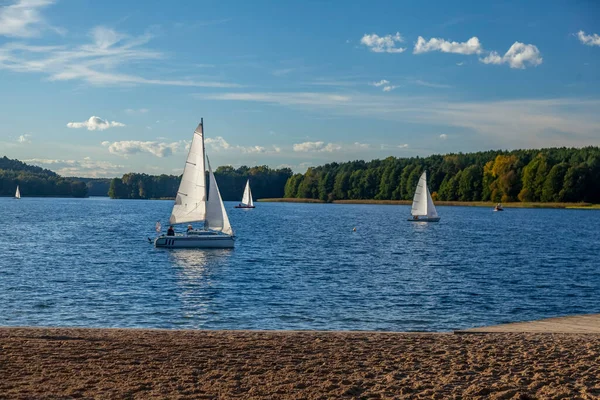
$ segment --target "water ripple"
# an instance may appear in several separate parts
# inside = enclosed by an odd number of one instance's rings
[[[223,329],[332,329],[416,331],[438,331],[584,312],[600,312],[600,281],[598,257],[600,212],[575,210],[511,209],[499,214],[483,208],[440,207],[440,224],[408,223],[409,206],[259,203],[255,210],[234,210],[233,204],[226,204],[238,238],[235,250],[166,250],[153,248],[145,238],[154,236],[154,223],[160,218],[165,226],[172,203],[168,201],[125,201],[102,199],[45,199],[25,198],[20,201],[4,198],[0,200],[3,219],[0,235],[5,239],[0,247],[0,325],[131,327]]]

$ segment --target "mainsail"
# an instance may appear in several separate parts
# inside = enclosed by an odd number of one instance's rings
[[[244,205],[252,207],[253,206],[253,202],[252,195],[248,178],[247,182],[243,195],[243,197],[241,203]]]
[[[16,199],[20,199],[21,198],[20,189],[19,191],[19,186],[17,185],[15,196]]]
[[[411,214],[414,216],[423,216],[428,215],[428,203],[431,199],[426,183],[426,172],[424,172],[419,179],[415,192],[412,205]]]
[[[202,221],[206,218],[206,192],[205,159],[203,131],[203,123],[201,122],[196,129],[190,147],[179,188],[177,193],[175,202],[169,222],[173,224]]]
[[[210,229],[220,231],[233,236],[233,232],[224,206],[217,183],[208,159],[207,157],[209,172],[209,194],[206,209],[206,219],[205,226]]]

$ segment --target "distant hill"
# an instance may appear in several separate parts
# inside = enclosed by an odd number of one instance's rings
[[[88,194],[88,189],[85,183],[75,178],[70,178],[62,177],[54,172],[40,167],[29,165],[18,160],[14,159],[10,159],[5,156],[0,159],[0,196],[14,196],[18,184],[22,197],[48,196],[61,197],[86,197]]]
[[[42,168],[37,166],[29,165],[19,160],[15,159],[10,159],[5,156],[0,159],[0,170],[20,171],[29,172],[33,174],[44,175],[58,177],[58,174],[50,170]]]

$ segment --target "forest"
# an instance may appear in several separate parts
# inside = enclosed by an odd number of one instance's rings
[[[283,197],[285,184],[292,175],[290,168],[272,169],[266,166],[247,167],[243,166],[236,169],[230,166],[221,166],[214,172],[223,200],[240,201],[247,179],[250,179],[253,194],[253,198]],[[129,173],[120,178],[115,178],[111,181],[108,193],[111,198],[120,199],[144,199],[175,198],[181,176],[165,175],[154,176],[145,174]]]
[[[22,197],[36,196],[77,197],[87,197],[87,187],[85,183],[75,178],[62,177],[52,171],[35,166],[28,165],[18,160],[9,159],[5,156],[0,159],[0,196],[14,196],[18,184]]]
[[[254,198],[295,198],[316,199],[329,202],[336,200],[411,200],[421,172],[427,171],[428,184],[434,200],[443,201],[542,202],[577,202],[600,203],[600,147],[586,147],[582,148],[551,148],[536,150],[490,151],[407,158],[390,157],[380,160],[332,163],[310,168],[303,174],[293,174],[290,168],[272,169],[266,166],[242,167],[221,166],[214,172],[223,200],[240,201],[246,180],[250,179]],[[23,196],[65,196],[84,197],[88,195],[109,196],[113,198],[130,199],[174,198],[181,176],[129,173],[115,179],[66,178],[48,170],[3,157],[0,161],[0,196],[13,196],[18,183]]]
[[[600,147],[580,148],[552,148],[537,150],[491,151],[462,154],[433,155],[428,157],[401,158],[389,157],[383,160],[361,161],[328,164],[308,169],[305,174],[295,174],[286,183],[283,197],[319,199],[324,201],[369,199],[384,200],[411,200],[417,183],[422,171],[427,171],[428,184],[434,200],[451,201],[538,202],[600,202]]]

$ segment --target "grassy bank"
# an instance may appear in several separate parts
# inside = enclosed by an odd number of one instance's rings
[[[582,203],[564,203],[558,202],[548,203],[514,202],[512,203],[503,203],[503,208],[557,208],[580,209],[600,209],[600,204]],[[413,201],[405,200],[336,200],[332,203],[339,204],[373,204],[396,205],[411,205]],[[435,204],[441,206],[461,206],[484,207],[494,208],[496,203],[490,202],[471,202],[449,201],[436,201]],[[324,203],[324,201],[316,199],[290,198],[267,198],[265,199],[259,199],[260,202],[279,202],[302,203]]]

